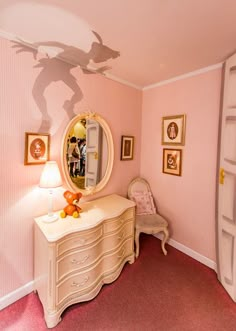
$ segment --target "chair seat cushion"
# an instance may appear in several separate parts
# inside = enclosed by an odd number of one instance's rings
[[[136,228],[139,229],[143,228],[154,229],[160,227],[167,227],[168,225],[167,221],[160,215],[158,214],[154,214],[150,215],[136,215]]]

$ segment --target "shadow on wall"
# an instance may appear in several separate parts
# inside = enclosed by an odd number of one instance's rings
[[[46,99],[44,93],[46,89],[51,83],[61,81],[72,90],[73,94],[70,100],[65,100],[63,107],[67,113],[70,119],[75,116],[74,107],[76,103],[80,102],[83,98],[83,94],[75,77],[72,75],[71,70],[76,67],[80,67],[84,74],[103,74],[107,70],[112,68],[108,66],[104,66],[94,69],[89,66],[90,62],[94,63],[99,63],[104,62],[110,59],[114,59],[120,56],[119,52],[114,50],[103,44],[101,36],[92,30],[98,41],[93,42],[89,51],[87,52],[79,48],[55,41],[48,41],[37,43],[27,43],[19,39],[12,47],[16,49],[16,53],[31,52],[35,60],[37,59],[37,55],[40,50],[39,47],[46,47],[50,51],[46,52],[46,57],[38,60],[38,64],[33,67],[38,68],[42,68],[42,69],[35,81],[32,91],[33,97],[42,115],[42,122],[38,132],[43,131],[47,132],[51,126],[51,119],[48,112]],[[61,50],[53,57],[49,57],[51,51],[56,48]],[[65,65],[61,67],[61,63],[58,59],[64,61]]]

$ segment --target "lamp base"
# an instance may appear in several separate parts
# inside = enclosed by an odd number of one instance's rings
[[[50,223],[55,222],[59,218],[57,214],[53,214],[51,215],[45,215],[42,220],[42,221],[46,223]]]

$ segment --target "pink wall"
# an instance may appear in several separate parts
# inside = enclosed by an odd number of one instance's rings
[[[220,104],[221,70],[217,69],[189,78],[184,79],[144,91],[143,96],[143,102],[141,164],[141,175],[148,179],[151,185],[159,210],[170,222],[171,234],[172,239],[215,261],[215,191],[217,152],[218,126]],[[177,147],[183,149],[182,177],[162,173],[162,156],[163,148],[172,148],[172,146],[161,146],[161,130],[162,116],[174,115],[177,114],[186,114],[186,146]]]
[[[105,189],[91,198],[96,198],[113,192],[126,196],[128,182],[140,173],[149,180],[161,213],[169,219],[173,239],[209,258],[215,260],[215,220],[214,216],[217,139],[220,96],[221,70],[216,70],[148,90],[143,92],[143,102],[141,92],[98,75],[84,75],[78,68],[71,70],[80,88],[83,98],[76,104],[75,113],[91,110],[101,115],[109,124],[114,140],[115,160],[111,179]],[[33,280],[33,217],[47,212],[47,195],[37,187],[43,166],[24,166],[24,132],[38,132],[42,123],[42,114],[31,93],[42,67],[33,67],[39,63],[33,59],[32,54],[24,52],[17,54],[11,42],[0,38],[0,49],[1,59],[0,66],[1,78],[0,101],[0,142],[2,159],[0,177],[1,181],[0,198],[1,227],[0,246],[0,298]],[[187,114],[186,144],[183,148],[183,173],[181,177],[173,176],[162,173],[161,121],[162,115]],[[57,160],[60,167],[60,152],[63,132],[69,120],[63,106],[65,100],[71,97],[72,93],[69,87],[62,81],[53,81],[44,92],[49,115],[52,119],[50,130],[51,138],[51,159]],[[135,153],[133,161],[120,161],[120,139],[123,134],[135,136]],[[66,79],[66,64],[59,61],[49,71],[49,76],[58,73]],[[66,186],[58,190],[55,201],[55,208],[60,210],[65,204],[62,194]]]
[[[24,166],[24,132],[38,132],[41,125],[42,114],[32,95],[33,86],[42,68],[33,66],[38,64],[31,54],[26,52],[16,54],[16,49],[12,47],[12,43],[0,38],[0,51],[1,57],[0,66],[1,78],[0,101],[0,112],[1,116],[0,127],[1,163],[0,182],[1,180],[0,199],[1,226],[0,245],[0,298],[33,280],[33,217],[47,212],[47,194],[38,188],[38,184],[43,165],[32,166]],[[114,166],[111,179],[104,190],[92,197],[96,198],[111,193],[116,193],[126,196],[128,183],[131,179],[139,174],[140,159],[141,129],[141,91],[122,85],[98,75],[84,75],[78,68],[73,70],[73,74],[76,78],[84,98],[75,106],[75,113],[91,110],[99,114],[108,122],[114,139],[115,157]],[[63,132],[69,121],[68,117],[63,107],[64,101],[71,97],[71,91],[63,81],[59,82],[53,81],[44,92],[49,114],[52,119],[51,127],[49,131],[51,135],[51,160],[56,159],[60,163],[60,154]],[[135,136],[135,150],[134,160],[125,162],[120,161],[120,141],[123,134]],[[59,61],[49,70],[48,76],[55,74],[54,69],[58,75],[65,75],[67,64]],[[56,198],[55,209],[61,209],[65,204],[62,194],[66,186],[59,189]]]

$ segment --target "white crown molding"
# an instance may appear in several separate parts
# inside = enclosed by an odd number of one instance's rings
[[[18,300],[32,292],[34,289],[34,281],[31,281],[25,285],[6,295],[4,297],[0,298],[0,311]]]
[[[114,75],[107,73],[105,73],[104,76],[107,77],[107,78],[120,83],[136,89],[142,91],[143,88],[140,86],[138,86],[134,84],[120,78]]]
[[[167,242],[169,245],[173,247],[187,255],[198,261],[203,264],[212,269],[216,272],[217,271],[217,267],[216,262],[204,256],[197,252],[178,242],[170,238]],[[159,239],[162,240],[162,234],[155,234],[154,236]]]
[[[189,72],[185,74],[171,78],[171,79],[166,80],[156,83],[147,86],[142,89],[144,91],[150,89],[151,89],[165,85],[175,82],[179,80],[185,79],[191,77],[205,73],[209,71],[215,70],[219,68],[222,68],[223,64],[223,62],[219,63],[194,71],[190,72]]]
[[[8,40],[12,40],[16,41],[16,36],[15,36],[11,33],[5,31],[1,29],[0,30],[0,37],[1,37]]]

